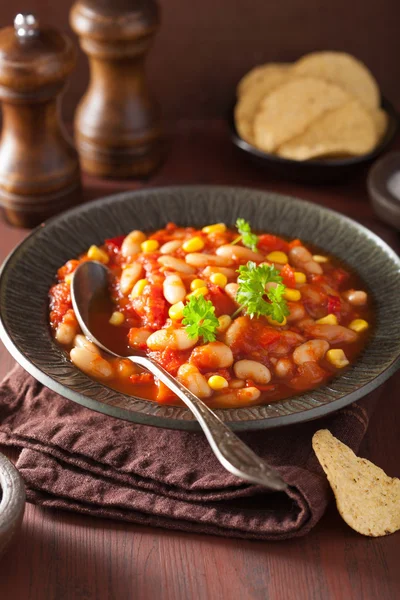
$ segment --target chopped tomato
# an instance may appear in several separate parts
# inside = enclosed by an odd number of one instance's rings
[[[70,260],[58,270],[57,275],[57,277],[59,281],[63,281],[65,279],[66,275],[73,273],[80,263],[80,261],[78,260],[73,259],[71,260]]]
[[[117,236],[113,238],[106,239],[104,243],[107,252],[111,254],[113,253],[115,254],[119,252],[121,248],[123,242],[126,236],[122,235],[121,236]]]
[[[55,329],[62,320],[64,316],[68,310],[72,309],[72,304],[70,294],[70,290],[69,286],[65,283],[60,283],[55,285],[51,288],[49,293],[50,297],[50,318],[51,324]]]
[[[288,243],[288,245],[289,249],[292,249],[296,247],[303,246],[303,244],[300,239],[295,239]]]
[[[207,286],[209,287],[209,291],[207,295],[207,299],[211,300],[215,308],[215,313],[217,317],[226,314],[230,315],[234,313],[237,308],[237,306],[233,300],[218,286],[211,283]]]
[[[290,288],[294,288],[296,284],[295,278],[294,271],[290,265],[286,264],[282,269],[280,273],[284,285]]]
[[[257,248],[263,252],[268,253],[266,252],[279,251],[288,252],[289,246],[287,242],[281,238],[271,234],[263,234],[259,236],[258,240]]]
[[[139,374],[133,374],[129,376],[130,381],[134,384],[149,384],[154,382],[153,375],[150,373],[141,373]]]
[[[289,387],[300,391],[309,389],[318,385],[329,376],[329,373],[323,369],[315,362],[310,361],[298,366],[297,369],[298,373],[291,379],[288,382]]]
[[[328,296],[328,301],[327,308],[328,314],[334,314],[335,316],[339,318],[341,314],[341,300],[339,296],[329,295]]]
[[[156,330],[161,328],[164,324],[168,316],[168,309],[166,301],[163,294],[163,289],[161,285],[147,285],[140,297],[132,299],[132,305],[139,317],[141,317],[143,327]]]
[[[176,376],[179,367],[187,361],[190,355],[190,351],[183,351],[175,350],[167,347],[164,351],[154,351],[149,353],[149,355],[162,365],[167,371]]]
[[[176,402],[177,398],[175,394],[162,382],[160,380],[156,380],[156,384],[158,388],[156,399],[158,403],[163,404],[172,404]]]
[[[334,270],[332,274],[333,279],[336,281],[338,286],[339,286],[343,283],[348,280],[350,276],[348,272],[347,272],[342,269],[338,268]]]

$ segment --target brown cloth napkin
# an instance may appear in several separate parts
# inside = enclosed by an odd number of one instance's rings
[[[40,384],[20,367],[16,367],[3,382],[0,391],[0,443],[22,449],[17,466],[27,485],[27,496],[30,501],[45,507],[60,508],[100,517],[111,518],[142,524],[217,535],[268,540],[279,540],[306,534],[323,515],[330,497],[327,481],[312,451],[311,440],[313,433],[320,428],[328,428],[337,437],[357,451],[367,428],[370,415],[379,393],[323,419],[282,429],[247,433],[241,436],[257,453],[277,468],[291,487],[288,493],[269,493],[262,487],[244,483],[225,471],[215,458],[203,434],[174,431],[129,423],[91,411],[61,397]]]

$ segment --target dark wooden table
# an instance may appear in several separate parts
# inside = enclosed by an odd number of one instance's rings
[[[28,504],[20,534],[0,564],[0,600],[131,600],[219,600],[254,599],[266,600],[326,600],[335,599],[392,600],[400,595],[400,533],[383,538],[369,539],[355,533],[340,519],[333,503],[324,518],[308,536],[292,541],[268,543],[217,538],[148,528],[54,511],[47,511]],[[295,195],[341,211],[369,227],[399,252],[400,236],[375,217],[369,205],[364,174],[349,183],[327,187],[312,187],[275,181],[245,162],[231,146],[223,123],[219,122],[180,123],[172,138],[167,163],[146,186],[183,183],[224,184],[258,187]],[[400,476],[400,404],[397,392],[400,380],[399,376],[392,378],[386,388],[387,392],[373,418],[360,452],[392,475]],[[91,199],[140,186],[132,182],[104,181],[85,178],[85,197]],[[0,260],[28,233],[0,223]],[[0,375],[7,373],[14,361],[2,346],[0,352]]]

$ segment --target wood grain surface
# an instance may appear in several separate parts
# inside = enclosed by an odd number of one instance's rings
[[[206,117],[223,117],[231,103],[237,81],[252,66],[268,61],[292,61],[313,50],[338,50],[352,53],[365,62],[375,75],[385,96],[396,104],[400,104],[400,78],[396,77],[400,52],[400,38],[398,31],[400,4],[397,0],[307,0],[287,0],[280,2],[261,0],[203,0],[199,2],[176,0],[159,0],[161,11],[161,26],[147,62],[147,72],[151,85],[167,120]],[[74,0],[19,0],[16,4],[2,0],[0,4],[0,27],[10,25],[17,11],[33,11],[42,22],[55,26],[68,34],[72,33],[68,24],[68,15]],[[64,113],[67,121],[72,122],[75,109],[87,86],[88,80],[87,58],[80,52],[77,67],[71,78],[64,102]]]
[[[343,600],[392,600],[400,595],[400,573],[397,565],[400,552],[400,533],[377,539],[366,538],[352,531],[341,519],[332,504],[320,523],[308,536],[296,540],[272,543],[225,539],[148,528],[42,509],[28,505],[20,534],[0,564],[0,598],[6,600],[159,600]],[[330,187],[311,187],[275,181],[245,162],[230,143],[224,123],[218,121],[182,122],[171,138],[169,158],[150,185],[186,183],[236,184],[290,193],[336,209],[358,220],[381,236],[398,252],[400,248],[399,235],[377,219],[370,208],[365,186],[365,174],[350,182]],[[374,416],[360,453],[370,458],[390,474],[399,476],[400,450],[398,435],[400,428],[400,407],[397,390],[400,380],[398,374],[386,384],[383,399]],[[132,182],[103,181],[87,177],[84,181],[86,200],[136,187]],[[26,235],[26,231],[11,228],[2,223],[0,227],[0,260]],[[0,350],[0,374],[4,375],[14,363],[3,346]]]

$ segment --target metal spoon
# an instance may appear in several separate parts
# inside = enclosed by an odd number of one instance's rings
[[[271,490],[281,491],[287,489],[287,485],[277,471],[263,461],[224,424],[207,405],[191,392],[154,360],[146,356],[144,352],[135,349],[135,354],[128,357],[132,362],[143,367],[159,379],[181,399],[193,414],[199,423],[214,453],[220,462],[229,472],[243,480],[253,483],[260,484]],[[86,337],[107,353],[114,356],[120,356],[103,345],[91,332],[88,326],[90,307],[93,299],[97,296],[108,294],[108,270],[103,264],[93,261],[88,261],[81,264],[74,273],[71,288],[72,305],[81,328]]]

